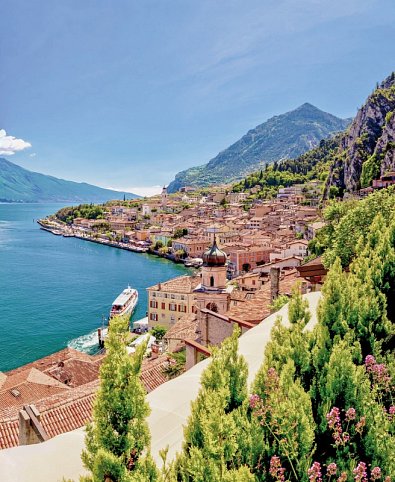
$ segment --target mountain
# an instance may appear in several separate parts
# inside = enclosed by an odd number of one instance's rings
[[[121,199],[125,195],[128,199],[139,197],[134,194],[109,190],[85,183],[79,183],[56,178],[56,177],[45,175],[27,170],[3,158],[0,158],[0,202],[53,202],[78,203],[88,202],[97,203],[104,202],[113,199]]]
[[[395,171],[395,71],[381,83],[367,99],[365,103],[359,110],[355,118],[342,138],[340,147],[331,167],[325,190],[325,196],[327,197],[331,188],[335,188],[340,194],[345,191],[351,192],[371,185],[372,181],[389,171]]]
[[[350,122],[350,119],[340,119],[315,107],[308,102],[293,111],[271,118],[262,124],[249,131],[239,140],[228,148],[221,152],[207,164],[188,169],[177,174],[174,181],[169,184],[168,191],[174,192],[187,185],[198,186],[204,186],[217,183],[227,183],[241,179],[245,175],[258,169],[265,163],[269,163],[286,158],[294,158],[318,145],[319,141],[336,132],[344,130]]]

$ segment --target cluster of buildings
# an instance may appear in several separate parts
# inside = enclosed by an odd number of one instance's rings
[[[272,303],[280,295],[290,296],[295,283],[304,292],[321,287],[326,272],[319,260],[301,265],[307,254],[308,241],[321,226],[318,209],[314,202],[308,202],[300,187],[282,189],[276,199],[269,201],[255,201],[245,208],[247,193],[228,193],[224,187],[205,194],[186,188],[175,196],[169,196],[165,188],[160,196],[131,202],[127,205],[108,205],[105,220],[75,219],[73,229],[88,232],[105,221],[124,241],[167,247],[169,254],[183,252],[185,258],[201,258],[202,265],[199,271],[148,287],[148,304],[147,309],[149,326],[162,325],[167,328],[164,340],[168,352],[186,349],[186,369],[190,368],[203,356],[209,356],[211,346],[220,344],[238,326],[243,333],[266,319],[273,311]],[[92,356],[68,349],[7,373],[0,373],[0,448],[38,442],[81,426],[91,417],[93,399],[98,386],[99,367],[104,355]],[[142,380],[148,392],[166,381],[165,370],[173,361],[165,353],[143,361]]]
[[[307,198],[300,187],[281,188],[276,199],[269,201],[256,200],[246,206],[247,193],[228,193],[225,188],[218,188],[210,193],[203,194],[195,191],[181,192],[170,197],[164,187],[161,195],[134,202],[132,206],[110,206],[104,220],[75,219],[73,228],[87,232],[106,222],[114,234],[125,243],[140,244],[160,252],[164,255],[184,259],[201,259],[204,252],[212,243],[215,235],[218,244],[228,255],[228,278],[232,278],[274,262],[286,259],[291,267],[306,256],[308,241],[322,225],[319,219],[319,211],[314,197]]]

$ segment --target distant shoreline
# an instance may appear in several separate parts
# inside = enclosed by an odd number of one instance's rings
[[[181,264],[185,265],[185,260],[181,259],[175,259],[174,256],[168,255],[160,255],[159,252],[155,251],[150,248],[146,248],[144,249],[137,246],[132,245],[128,245],[125,243],[95,239],[90,236],[83,236],[79,234],[69,233],[60,227],[50,227],[45,224],[40,218],[37,222],[42,230],[50,233],[54,235],[61,235],[64,237],[72,237],[86,241],[123,250],[133,252],[139,254],[146,254],[155,256],[159,258],[166,259],[176,264]]]

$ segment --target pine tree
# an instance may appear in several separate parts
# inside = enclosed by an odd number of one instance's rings
[[[129,336],[128,321],[123,318],[112,318],[106,343],[107,354],[100,369],[100,386],[94,403],[93,414],[93,422],[87,425],[85,442],[86,448],[82,454],[82,459],[86,468],[91,472],[91,476],[81,479],[82,481],[105,482],[153,481],[157,480],[157,470],[150,456],[147,452],[149,450],[150,436],[146,419],[149,413],[149,407],[145,399],[146,393],[139,376],[146,345],[142,344],[133,356],[129,356],[126,349],[126,344]]]

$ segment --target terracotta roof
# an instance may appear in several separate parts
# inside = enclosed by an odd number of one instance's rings
[[[19,427],[18,414],[23,405],[34,403],[41,414],[41,422],[47,434],[51,437],[82,427],[85,423],[91,419],[93,403],[99,384],[98,377],[94,380],[74,388],[63,385],[65,389],[31,382],[28,386],[29,390],[26,394],[25,382],[18,386],[18,390],[22,390],[21,396],[16,398],[8,392],[10,399],[3,398],[3,409],[0,413],[0,449],[8,448],[18,445],[18,439]],[[155,359],[145,359],[142,366],[141,379],[145,389],[149,392],[168,380],[164,372],[164,368],[173,362],[164,354]],[[26,380],[32,370],[32,366],[26,370],[16,369],[10,379]],[[35,372],[40,370],[34,369],[34,375],[40,382],[50,378],[42,372],[43,378]],[[18,403],[11,403],[13,398]],[[35,390],[31,389],[34,384]]]
[[[170,280],[162,283],[157,284],[146,289],[153,291],[159,291],[168,292],[183,293],[187,294],[192,293],[195,288],[201,283],[200,277],[194,276],[185,276],[185,275]]]
[[[325,276],[328,270],[324,266],[322,262],[322,257],[318,257],[304,264],[297,267],[298,273],[299,271],[300,276],[305,278],[317,276]]]
[[[226,314],[231,319],[249,322],[255,324],[259,323],[264,319],[271,314],[270,306],[271,304],[271,287],[270,283],[266,283],[258,290],[252,293],[248,293],[245,301],[231,308]],[[292,270],[291,272],[283,276],[280,280],[279,286],[280,294],[290,294],[293,286],[297,278],[297,270]]]
[[[165,353],[157,358],[148,358],[144,359],[141,372],[141,380],[144,386],[148,393],[167,381],[169,380],[164,372],[164,370],[170,363],[174,363],[174,361],[170,360]]]
[[[196,314],[193,313],[185,315],[178,320],[167,332],[164,337],[167,340],[171,339],[184,341],[187,338],[193,339],[196,337],[197,321]]]

